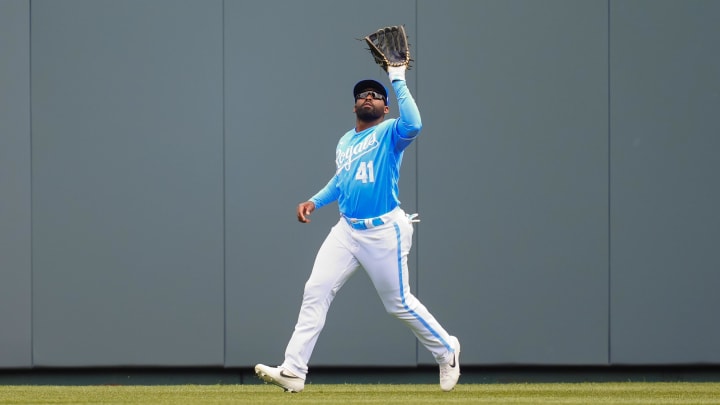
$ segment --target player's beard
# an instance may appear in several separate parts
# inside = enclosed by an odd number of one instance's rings
[[[377,120],[383,116],[384,106],[378,107],[373,106],[375,105],[368,105],[364,104],[356,109],[356,115],[358,120],[365,122],[373,122]],[[367,105],[370,108],[366,108]]]

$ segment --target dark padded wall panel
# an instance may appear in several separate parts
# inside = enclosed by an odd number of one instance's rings
[[[339,138],[354,125],[352,87],[358,80],[370,77],[388,84],[386,76],[373,62],[365,46],[356,39],[381,26],[404,23],[414,39],[414,1],[349,3],[328,0],[293,2],[275,0],[259,2],[227,1],[225,5],[226,87],[227,335],[226,366],[249,366],[259,362],[280,363],[297,317],[304,284],[311,270],[315,254],[332,225],[339,219],[337,205],[333,204],[316,211],[310,224],[300,224],[295,218],[296,205],[323,187],[334,173],[335,148]],[[401,324],[386,314],[366,275],[361,269],[339,293],[330,310],[326,325],[311,361],[311,365],[415,365],[415,337]],[[412,211],[416,199],[414,186],[415,149],[406,152],[401,198]],[[318,49],[331,50],[337,63],[308,56],[307,47],[298,46],[297,37],[301,35]],[[411,90],[415,85],[415,72],[408,74]],[[268,21],[283,30],[266,30]],[[252,40],[263,31],[263,41]]]
[[[720,330],[713,313],[720,303],[713,288],[720,283],[718,254],[720,192],[716,186],[720,96],[718,2],[695,0],[563,0],[338,2],[331,0],[286,1],[208,0],[1,0],[0,11],[0,368],[116,366],[251,366],[258,362],[279,363],[297,317],[303,287],[319,246],[338,217],[336,203],[317,211],[307,226],[295,221],[295,206],[323,187],[334,171],[335,143],[353,124],[351,86],[361,78],[387,79],[358,38],[383,25],[406,24],[415,60],[408,82],[422,113],[424,132],[405,154],[400,197],[407,212],[421,212],[410,262],[413,291],[450,332],[461,338],[465,365],[523,364],[570,365],[719,363]],[[397,366],[435,363],[404,326],[387,315],[362,269],[336,298],[310,366]],[[334,58],[309,57],[307,42]]]
[[[29,0],[6,0],[0,3],[0,240],[0,367],[29,367],[31,363],[31,279],[30,140],[30,47]]]
[[[423,219],[418,232],[420,296],[466,345],[462,356],[467,364],[607,364],[608,305],[607,98],[607,3],[599,1],[418,2],[418,94],[424,106],[426,133],[419,143],[418,206]],[[420,362],[432,364],[432,359],[421,351]],[[472,38],[454,47],[457,38]]]
[[[611,164],[611,262],[612,266],[611,359],[613,364],[720,363],[720,325],[717,321],[717,310],[720,306],[720,256],[718,252],[720,237],[720,189],[717,177],[720,172],[720,135],[720,55],[717,50],[720,39],[720,1],[663,1],[648,0],[635,2],[611,1]]]
[[[35,366],[223,365],[223,276],[222,1],[153,1],[39,0],[32,3],[33,213],[33,322]]]

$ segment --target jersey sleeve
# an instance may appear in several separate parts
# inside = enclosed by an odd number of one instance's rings
[[[392,85],[397,97],[399,112],[399,117],[394,124],[394,135],[396,135],[396,141],[401,150],[407,147],[419,134],[422,127],[422,123],[418,107],[407,86],[406,81],[402,80],[394,80]]]
[[[337,176],[333,176],[326,185],[326,186],[319,191],[309,200],[315,204],[315,209],[318,209],[325,205],[329,204],[338,199],[340,192],[336,185],[337,180]]]

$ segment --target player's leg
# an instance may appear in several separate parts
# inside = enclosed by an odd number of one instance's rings
[[[367,232],[357,256],[371,279],[380,297],[387,312],[405,323],[424,346],[431,352],[441,368],[441,386],[445,391],[453,388],[459,376],[458,358],[460,347],[458,340],[447,332],[429,311],[411,292],[409,284],[407,259],[412,243],[413,226],[404,217],[404,212],[401,218],[391,225],[365,231]]]
[[[427,309],[410,291],[408,275],[407,257],[411,247],[413,229],[411,224],[403,219],[391,224],[358,233],[358,237],[362,238],[357,256],[360,262],[367,272],[387,312],[406,323],[424,346],[430,350],[439,363],[448,361],[452,351],[450,336],[435,318]]]
[[[297,322],[294,331],[286,349],[284,363],[280,366],[304,379],[308,369],[307,365],[311,356],[319,335],[325,323],[327,312],[337,292],[359,267],[359,263],[347,246],[352,246],[348,244],[346,231],[339,225],[334,226],[322,245],[317,254],[311,274],[305,285],[302,302]]]

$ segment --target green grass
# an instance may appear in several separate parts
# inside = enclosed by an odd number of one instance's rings
[[[459,384],[453,392],[441,392],[437,385],[412,384],[392,385],[309,384],[301,394],[289,394],[271,385],[227,385],[113,386],[49,386],[27,385],[0,386],[0,404],[339,404],[343,405],[360,404],[600,404],[720,404],[720,383],[691,383],[677,382],[639,383],[630,382],[626,383],[544,383],[522,384]]]

